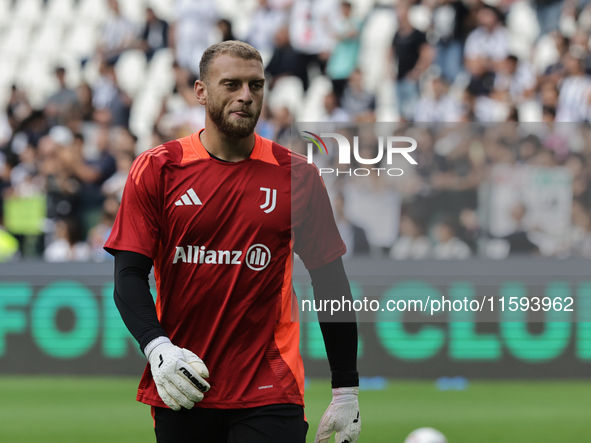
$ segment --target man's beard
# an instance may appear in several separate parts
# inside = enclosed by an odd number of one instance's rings
[[[233,121],[231,120],[229,114],[224,116],[224,109],[222,106],[218,106],[215,101],[208,101],[206,109],[212,120],[216,125],[221,133],[228,138],[235,139],[240,139],[248,137],[253,133],[261,111],[260,109],[253,115],[253,109],[240,111],[250,114],[249,117],[237,119]]]

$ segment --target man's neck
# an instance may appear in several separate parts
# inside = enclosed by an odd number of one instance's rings
[[[215,125],[212,121],[210,125],[206,125],[206,129],[199,134],[201,143],[208,152],[215,157],[224,161],[235,162],[243,160],[249,157],[254,147],[255,141],[254,133],[247,137],[242,139],[227,138],[218,131],[211,127]]]

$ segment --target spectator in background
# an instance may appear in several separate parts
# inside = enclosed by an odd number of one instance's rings
[[[502,94],[494,94],[494,81],[495,75],[493,71],[482,72],[482,76],[473,76],[465,92],[465,114],[468,118],[468,121],[487,122],[495,122],[506,121],[510,110],[506,103],[502,101]]]
[[[548,150],[544,149],[539,152],[533,157],[529,160],[528,164],[533,166],[537,166],[545,168],[553,168],[557,166],[556,158],[553,151]],[[507,163],[510,164],[514,161],[507,156]]]
[[[11,194],[20,197],[29,197],[35,195],[41,195],[44,191],[44,184],[38,175],[38,168],[36,150],[32,145],[27,145],[25,149],[18,155],[18,163],[10,169],[9,175]]]
[[[511,210],[511,216],[516,226],[514,232],[502,238],[509,243],[509,254],[512,255],[535,254],[539,254],[539,248],[529,239],[528,234],[524,226],[524,221],[527,211],[526,206],[518,202]]]
[[[136,153],[136,146],[138,141],[138,137],[134,134],[130,132],[128,128],[120,127],[111,129],[111,134],[113,138],[113,144],[116,148],[116,153],[121,152],[125,152],[134,157]]]
[[[448,85],[444,78],[437,77],[432,80],[432,92],[430,96],[424,95],[418,102],[415,111],[414,122],[456,122],[460,120],[462,116],[461,104],[448,94]]]
[[[435,151],[433,134],[425,128],[412,135],[417,141],[417,148],[413,153],[413,157],[417,162],[415,170],[417,176],[412,197],[412,203],[414,207],[421,211],[422,217],[420,219],[429,220],[438,212],[442,209],[441,189],[435,186],[435,177],[448,169],[447,160],[443,155]]]
[[[555,63],[552,63],[545,69],[543,74],[540,79],[540,82],[552,81],[556,85],[566,74],[566,69],[563,62],[565,55],[569,52],[570,46],[570,39],[558,32],[552,34],[555,46],[555,49],[558,54],[558,58]]]
[[[360,69],[356,68],[351,74],[345,87],[341,101],[342,108],[349,114],[354,121],[375,121],[375,117],[376,99],[374,94],[367,92],[364,88],[363,76]]]
[[[507,102],[518,105],[530,99],[534,93],[536,85],[536,77],[532,66],[527,61],[519,61],[515,55],[509,55],[501,64],[499,69],[496,74],[494,86],[495,90],[503,94]]]
[[[517,151],[517,164],[526,164],[539,153],[542,148],[541,142],[538,137],[533,135],[529,135],[520,141]]]
[[[433,247],[432,254],[433,258],[443,260],[449,259],[454,260],[464,260],[470,258],[471,252],[468,245],[457,237],[454,223],[449,220],[442,220],[433,226],[433,236],[435,240],[435,246]]]
[[[458,74],[462,71],[463,59],[463,46],[466,35],[466,31],[465,22],[468,14],[468,10],[462,0],[437,0],[435,8],[433,11],[432,20],[433,35],[436,42],[436,64],[440,67],[442,77],[449,82],[453,82]]]
[[[255,132],[262,137],[269,139],[273,139],[275,132],[275,127],[272,120],[272,114],[269,108],[268,104],[264,103],[262,107],[261,112],[259,119],[255,128]]]
[[[110,151],[110,131],[108,127],[99,127],[96,133],[96,139],[97,157],[91,160],[85,158],[83,154],[84,139],[82,135],[76,133],[76,138],[77,142],[68,150],[62,154],[62,161],[65,167],[69,170],[71,175],[77,179],[81,184],[80,192],[81,198],[81,219],[84,235],[98,221],[101,209],[104,199],[101,189],[102,184],[116,172],[117,166],[116,161]]]
[[[335,123],[340,122],[349,122],[351,119],[350,115],[343,109],[340,106],[339,100],[337,95],[333,90],[325,96],[324,101],[325,114],[320,118],[320,121],[325,122],[331,122]]]
[[[563,0],[533,0],[534,7],[540,31],[540,36],[545,35],[558,29],[559,22],[564,2]]]
[[[299,77],[303,85],[307,78],[307,73],[305,76],[302,69],[298,67],[298,54],[291,46],[289,38],[289,31],[287,26],[279,29],[275,36],[275,47],[271,59],[265,69],[269,90],[272,90],[275,84],[281,77],[294,75]]]
[[[340,234],[346,246],[347,251],[343,258],[350,258],[351,256],[366,255],[370,253],[370,246],[365,233],[364,229],[352,223],[347,217],[345,213],[345,201],[343,195],[340,193],[336,195],[333,201],[333,206],[335,214],[335,220]]]
[[[370,246],[372,255],[383,257],[387,256],[396,238],[399,228],[400,210],[402,198],[397,189],[393,188],[390,180],[385,180],[373,173],[363,177],[353,177],[342,184],[342,192],[349,208],[354,208],[355,212],[347,210],[347,214],[352,222],[364,229]],[[366,159],[375,158],[377,149],[377,140],[374,134],[367,131],[360,131],[359,156]],[[335,168],[337,160],[336,155],[333,159]]]
[[[294,118],[288,107],[283,107],[278,110],[273,112],[273,120],[276,130],[275,134],[273,138],[279,145],[285,146],[291,143],[291,126],[294,122]]]
[[[274,6],[267,0],[260,0],[256,9],[250,17],[248,35],[247,33],[246,41],[258,50],[262,54],[272,54],[277,45],[275,43],[275,36],[280,29],[285,25],[286,19],[286,12],[280,8]]]
[[[65,162],[68,154],[73,149],[74,136],[68,128],[61,126],[55,126],[49,132],[48,136],[40,140],[38,150],[39,172],[44,182],[47,195],[47,217],[51,220],[66,218],[78,218],[80,214],[80,197],[81,185],[79,180],[71,174]]]
[[[103,214],[100,222],[90,230],[88,237],[88,241],[90,249],[90,255],[93,261],[100,262],[112,260],[112,256],[105,251],[103,247],[109,236],[114,222],[113,218],[107,214]]]
[[[509,35],[507,30],[503,25],[501,21],[501,12],[493,7],[485,4],[482,5],[477,13],[477,19],[478,27],[468,35],[465,46],[465,62],[466,68],[472,75],[479,76],[486,72],[496,72],[508,54]]]
[[[580,154],[570,153],[562,165],[570,170],[573,180],[573,197],[574,201],[584,202],[589,200],[591,190],[589,186],[589,179],[586,171],[587,167],[587,162],[584,156]]]
[[[184,69],[188,70],[193,76],[198,77],[199,73],[199,62],[204,51],[209,46],[211,37],[215,30],[219,17],[215,0],[176,0],[174,4],[176,19],[175,23],[172,25],[174,37],[172,41],[172,46],[175,53],[177,63]]]
[[[229,20],[225,19],[220,19],[217,23],[218,30],[220,31],[222,41],[234,40],[236,39],[233,33],[232,24]]]
[[[333,90],[341,99],[345,87],[350,77],[357,65],[360,46],[360,34],[362,22],[356,18],[352,16],[352,4],[348,1],[343,1],[340,6],[341,14],[337,18],[334,24],[334,35],[337,42],[328,60],[326,72],[331,79],[333,86]]]
[[[324,74],[327,61],[335,43],[332,25],[335,19],[335,15],[338,11],[338,4],[336,0],[317,1],[313,0],[294,0],[290,17],[289,31],[291,44],[298,54],[297,66],[298,70],[297,76],[302,79],[304,91],[308,89],[310,83],[308,69],[314,65]]]
[[[43,111],[41,110],[35,110],[30,112],[23,121],[18,122],[18,124],[14,129],[14,134],[10,143],[10,151],[18,156],[28,144],[36,147],[41,139],[48,133],[49,127]]]
[[[96,262],[100,262],[113,260],[113,257],[105,251],[103,247],[111,232],[116,216],[116,214],[120,205],[120,200],[113,197],[108,197],[103,204],[103,212],[99,223],[90,230],[88,236],[88,242],[90,247],[92,260]]]
[[[591,78],[584,72],[585,53],[574,48],[569,53],[565,54],[563,61],[568,74],[561,83],[559,91],[556,121],[561,122],[568,122],[587,121],[589,117],[589,99],[591,91]]]
[[[157,51],[168,47],[168,42],[169,26],[167,22],[156,15],[153,9],[148,7],[146,10],[146,22],[140,38],[140,49],[144,51],[148,62],[149,62]]]
[[[188,71],[184,70],[179,66],[175,64],[175,84],[176,94],[164,101],[161,113],[156,122],[159,131],[163,132],[170,139],[177,139],[196,132],[205,127],[205,109],[197,100],[194,93],[193,87],[195,80]]]
[[[116,198],[120,201],[122,196],[124,187],[133,162],[136,157],[131,152],[124,150],[119,150],[116,155],[116,172],[102,184],[101,189],[102,194],[107,197],[112,196]]]
[[[571,139],[577,136],[577,130],[573,127],[571,131],[565,132],[562,127],[571,125],[561,125],[557,126],[551,123],[548,123],[545,128],[547,132],[542,136],[542,142],[545,152],[552,155],[555,161],[562,165],[569,156],[571,147],[569,141]],[[571,156],[570,161],[575,161],[577,160]],[[549,121],[548,117],[545,118]]]
[[[589,49],[589,42],[590,34],[580,29],[578,29],[570,38],[570,43],[569,50],[577,54],[584,60],[583,67],[584,70],[588,75],[591,74],[591,55]]]
[[[84,122],[91,122],[93,119],[94,110],[93,99],[93,93],[92,89],[88,83],[83,82],[76,87],[77,103],[76,113],[80,119]]]
[[[460,211],[459,218],[460,225],[459,234],[459,238],[468,245],[473,253],[478,253],[478,241],[481,234],[481,230],[480,223],[477,212],[473,209],[469,208],[464,208]]]
[[[67,218],[58,220],[55,225],[54,235],[55,239],[49,243],[45,250],[43,255],[45,260],[52,263],[79,261],[89,261],[91,251],[89,245],[83,241],[77,224],[73,219]]]
[[[75,91],[67,87],[65,80],[66,74],[66,70],[62,67],[57,67],[55,70],[55,75],[58,81],[58,91],[51,95],[46,102],[45,107],[45,114],[49,124],[52,126],[65,124],[71,118],[71,114],[78,104],[78,97]]]
[[[105,200],[103,204],[103,214],[105,215],[110,219],[115,220],[118,210],[120,206],[120,201],[116,198],[112,196],[108,196]]]
[[[108,0],[110,14],[102,29],[97,51],[101,61],[105,61],[110,64],[115,64],[123,52],[133,46],[135,38],[135,29],[132,23],[126,17],[121,14],[118,1],[116,0]]]
[[[33,110],[28,100],[26,93],[20,89],[16,85],[12,85],[10,94],[6,108],[6,113],[10,125],[13,131],[26,119],[30,116]]]
[[[7,114],[0,109],[0,149],[9,141],[12,135],[12,130]]]
[[[579,257],[587,259],[591,258],[591,215],[588,209],[584,207],[580,202],[574,201],[572,208],[572,217],[573,227],[569,230],[558,254],[561,258],[570,256]]]
[[[558,104],[558,95],[559,97],[558,89],[555,82],[551,80],[545,80],[538,83],[538,89],[539,95],[538,100],[543,107],[551,107],[555,109]]]
[[[406,121],[411,121],[414,116],[415,107],[419,97],[419,91],[418,82],[421,75],[430,65],[435,55],[432,47],[427,43],[426,34],[412,27],[408,18],[409,6],[403,2],[395,6],[398,18],[398,29],[394,37],[390,54],[389,66],[393,65],[395,59],[397,64],[396,93],[399,113],[401,118]]]
[[[92,103],[95,110],[102,111],[108,111],[110,115],[109,119],[112,126],[119,126],[128,127],[131,106],[132,102],[130,97],[119,87],[113,63],[103,62],[100,69],[101,76],[95,84],[92,94]]]
[[[545,123],[551,123],[555,122],[556,118],[556,108],[552,106],[544,106],[542,109],[542,121]]]
[[[410,214],[402,213],[400,221],[400,234],[390,250],[390,258],[398,260],[419,259],[425,259],[430,257],[431,253],[431,246],[429,238],[425,234],[424,228],[416,217],[412,217]]]

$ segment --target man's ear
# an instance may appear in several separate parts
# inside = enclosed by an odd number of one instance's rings
[[[204,81],[198,80],[197,79],[194,85],[194,90],[195,96],[198,101],[201,105],[205,106],[207,102],[207,87]]]

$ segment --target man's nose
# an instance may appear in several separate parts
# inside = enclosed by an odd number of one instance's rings
[[[253,101],[249,83],[244,83],[241,88],[238,100],[244,102],[245,104],[249,104]]]

